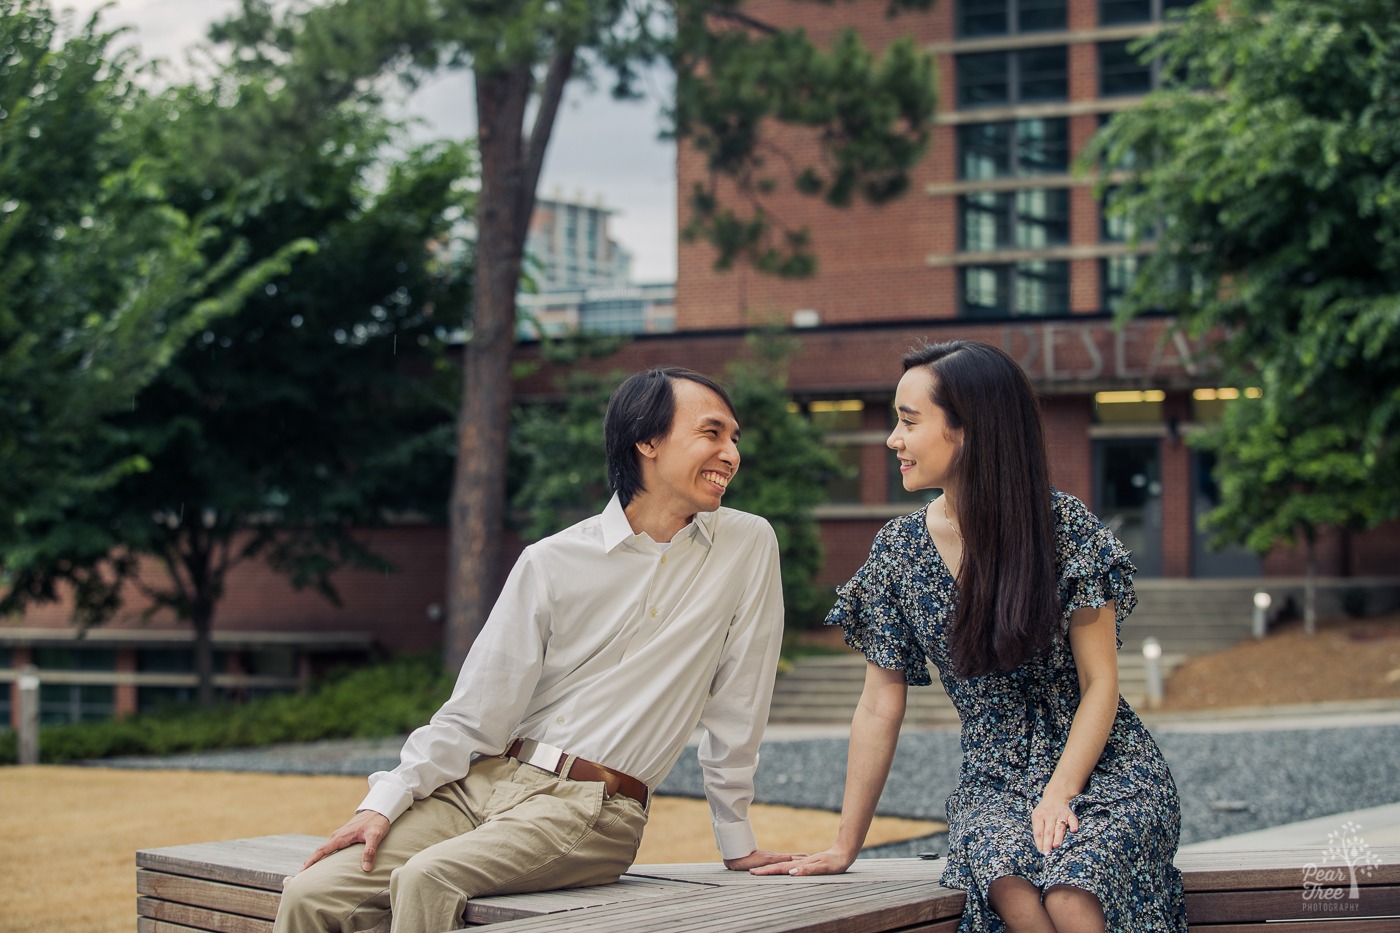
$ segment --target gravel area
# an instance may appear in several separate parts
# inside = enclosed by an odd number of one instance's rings
[[[1385,723],[1342,726],[1312,722],[1294,729],[1274,721],[1255,729],[1244,725],[1209,729],[1160,726],[1152,728],[1174,774],[1182,800],[1182,845],[1343,812],[1400,802],[1394,776],[1400,769],[1400,720]],[[401,739],[334,742],[154,758],[111,759],[92,763],[107,767],[248,771],[279,773],[362,775],[395,765]],[[845,738],[803,738],[765,742],[757,782],[757,799],[764,803],[839,810],[846,762]],[[955,730],[910,731],[903,735],[880,806],[882,815],[942,819],[945,799],[956,785],[960,756]],[[686,753],[658,792],[680,796],[701,796],[701,773],[693,755]],[[866,855],[905,856],[926,852],[946,853],[946,837],[941,835],[868,850]]]

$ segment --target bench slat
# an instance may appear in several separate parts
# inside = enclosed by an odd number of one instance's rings
[[[873,874],[881,881],[906,881],[937,882],[941,877],[945,862],[941,860],[863,858],[856,860],[844,874],[835,875],[786,877],[785,882],[797,884],[855,884],[868,882]],[[727,870],[721,862],[635,865],[628,870],[628,875],[667,879],[722,886],[771,884],[775,879],[770,876],[759,876]]]
[[[1188,926],[1189,933],[1263,933],[1282,930],[1286,933],[1395,933],[1398,921],[1394,918],[1314,921],[1293,922],[1284,927],[1263,922],[1248,924],[1199,925],[1193,924]]]
[[[183,875],[281,892],[284,878],[297,872],[309,854],[324,841],[320,837],[298,834],[279,835],[140,850],[136,854],[136,866],[172,874]]]
[[[1286,889],[1300,890],[1303,885],[1304,873],[1309,867],[1316,868],[1325,854],[1320,850],[1308,848],[1256,851],[1222,851],[1180,853],[1174,862],[1181,871],[1187,891]],[[1382,864],[1372,866],[1365,879],[1369,884],[1400,885],[1400,846],[1376,846],[1371,850]]]
[[[1193,922],[1210,923],[1273,920],[1345,920],[1356,917],[1400,916],[1400,886],[1363,886],[1358,889],[1358,899],[1352,900],[1344,894],[1340,900],[1320,900],[1316,896],[1308,897],[1302,889],[1261,891],[1205,892],[1187,894],[1188,915]],[[1393,927],[1400,927],[1400,920],[1392,921]]]
[[[137,897],[138,916],[181,924],[212,933],[271,933],[273,925],[271,921],[227,913],[222,911],[163,901],[147,897]]]
[[[465,918],[469,925],[501,922],[566,911],[597,907],[617,903],[627,903],[669,896],[692,886],[687,883],[660,878],[636,877],[625,875],[617,883],[605,885],[533,893],[527,896],[505,895],[476,898],[469,901]]]
[[[783,878],[769,878],[766,885],[708,887],[670,897],[658,904],[637,903],[596,908],[581,914],[556,914],[513,923],[512,933],[565,930],[575,933],[609,933],[629,929],[664,929],[671,933],[704,930],[744,930],[748,933],[839,933],[878,933],[926,926],[933,921],[954,918],[961,912],[963,893],[932,887],[925,881],[882,882],[870,881],[863,885],[788,885]]]
[[[137,917],[137,933],[204,933],[197,928],[146,917]]]
[[[137,894],[162,900],[271,920],[275,919],[280,897],[280,893],[236,885],[159,872],[148,869],[139,869],[137,873]]]

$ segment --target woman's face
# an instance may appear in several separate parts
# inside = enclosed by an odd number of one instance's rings
[[[918,366],[907,371],[898,384],[894,404],[897,423],[887,440],[887,446],[896,453],[904,488],[909,491],[931,488],[946,488],[951,477],[951,466],[963,440],[963,429],[949,428],[944,410],[932,402],[933,375],[926,366]]]

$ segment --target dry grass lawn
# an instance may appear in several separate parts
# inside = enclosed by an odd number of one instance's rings
[[[8,852],[0,885],[0,931],[7,933],[127,933],[135,927],[135,850],[145,848],[280,833],[327,834],[340,825],[363,796],[364,778],[105,769],[41,766],[0,768],[0,796]],[[717,858],[705,801],[663,797],[656,799],[638,861],[648,863],[709,861]],[[759,805],[752,814],[760,844],[772,850],[813,851],[826,847],[834,837],[838,814]],[[945,829],[939,822],[877,818],[869,837],[871,844],[915,838]]]

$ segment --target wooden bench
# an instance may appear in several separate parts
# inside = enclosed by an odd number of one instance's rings
[[[908,859],[861,859],[844,875],[807,878],[761,877],[727,871],[718,863],[636,866],[615,885],[475,899],[468,907],[467,926],[508,922],[517,933],[536,931],[713,931],[717,933],[829,933],[837,931],[931,933],[956,930],[962,910],[964,893],[937,885],[943,862]],[[1400,847],[1376,847],[1379,864],[1358,876],[1357,898],[1351,898],[1350,879],[1317,870],[1323,853],[1314,849],[1182,854],[1177,861],[1185,880],[1191,929],[1211,933],[1262,931],[1267,921],[1289,920],[1287,933],[1391,933],[1400,928]],[[283,878],[294,872],[321,840],[305,835],[280,835],[137,851],[138,933],[188,933],[192,930],[225,933],[266,933],[276,912]]]

